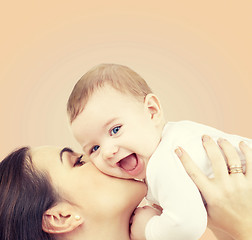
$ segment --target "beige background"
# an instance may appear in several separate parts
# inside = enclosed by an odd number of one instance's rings
[[[252,137],[252,129],[250,124],[252,120],[251,107],[252,103],[251,88],[251,80],[252,72],[251,63],[252,49],[251,45],[252,39],[251,25],[252,21],[252,4],[250,0],[232,1],[191,1],[135,1],[131,0],[125,1],[38,1],[5,1],[1,3],[0,18],[1,37],[0,42],[0,99],[1,121],[0,129],[1,159],[13,148],[24,145],[67,145],[79,151],[79,147],[74,141],[69,130],[65,110],[66,101],[76,81],[92,66],[103,62],[118,63],[129,66],[142,75],[161,99],[166,113],[167,120],[176,120],[189,119],[213,126],[225,131],[245,136]],[[207,235],[204,239],[214,239]]]

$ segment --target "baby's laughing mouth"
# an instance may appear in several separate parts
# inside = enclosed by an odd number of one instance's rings
[[[136,169],[137,165],[138,165],[138,161],[137,157],[135,153],[133,153],[129,155],[122,159],[117,163],[119,167],[126,171],[126,172],[130,172]]]

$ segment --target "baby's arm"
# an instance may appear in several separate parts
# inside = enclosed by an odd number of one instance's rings
[[[131,236],[131,240],[145,240],[145,228],[147,223],[153,216],[157,216],[161,214],[161,211],[152,207],[148,206],[143,206],[145,207],[139,207],[135,210],[131,220],[132,220],[130,236]]]
[[[211,164],[202,146],[201,139],[202,135],[209,135],[216,143],[219,138],[223,138],[228,140],[236,149],[242,162],[246,161],[242,153],[239,148],[239,142],[243,141],[250,147],[252,147],[252,139],[251,139],[237,135],[226,133],[215,128],[205,125],[194,122],[188,121],[182,121],[174,124],[173,130],[175,137],[176,147],[181,146],[189,153],[193,160],[203,172],[209,176],[209,172]]]

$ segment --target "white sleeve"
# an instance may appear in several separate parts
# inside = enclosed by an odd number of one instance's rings
[[[175,140],[177,146],[181,146],[188,152],[192,159],[199,166],[203,172],[209,176],[214,176],[208,171],[213,169],[211,169],[211,164],[202,145],[201,137],[204,135],[209,135],[216,143],[219,138],[223,138],[229,141],[236,149],[243,164],[243,166],[245,162],[245,158],[239,148],[239,144],[242,140],[252,148],[252,140],[248,138],[237,135],[231,134],[226,133],[212,127],[197,123],[189,121],[181,121],[176,124],[173,131],[173,135],[176,139]]]

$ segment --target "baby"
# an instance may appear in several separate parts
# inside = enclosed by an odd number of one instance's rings
[[[213,128],[200,124],[188,121],[172,122],[165,122],[162,108],[158,97],[154,95],[144,79],[128,67],[114,64],[101,64],[88,71],[76,84],[68,100],[67,109],[73,133],[75,137],[96,167],[106,174],[120,178],[144,179],[148,186],[147,200],[162,207],[163,211],[159,215],[151,208],[144,208],[136,212],[132,224],[132,239],[163,240],[171,239],[176,240],[197,240],[204,233],[207,223],[207,215],[204,204],[199,191],[186,172],[174,151],[177,146],[182,146],[196,162],[202,171],[208,176],[212,175],[211,165],[202,147],[201,136],[207,134],[216,140],[221,137],[229,140],[236,147],[241,140],[251,144],[251,140],[237,136],[227,134]]]

